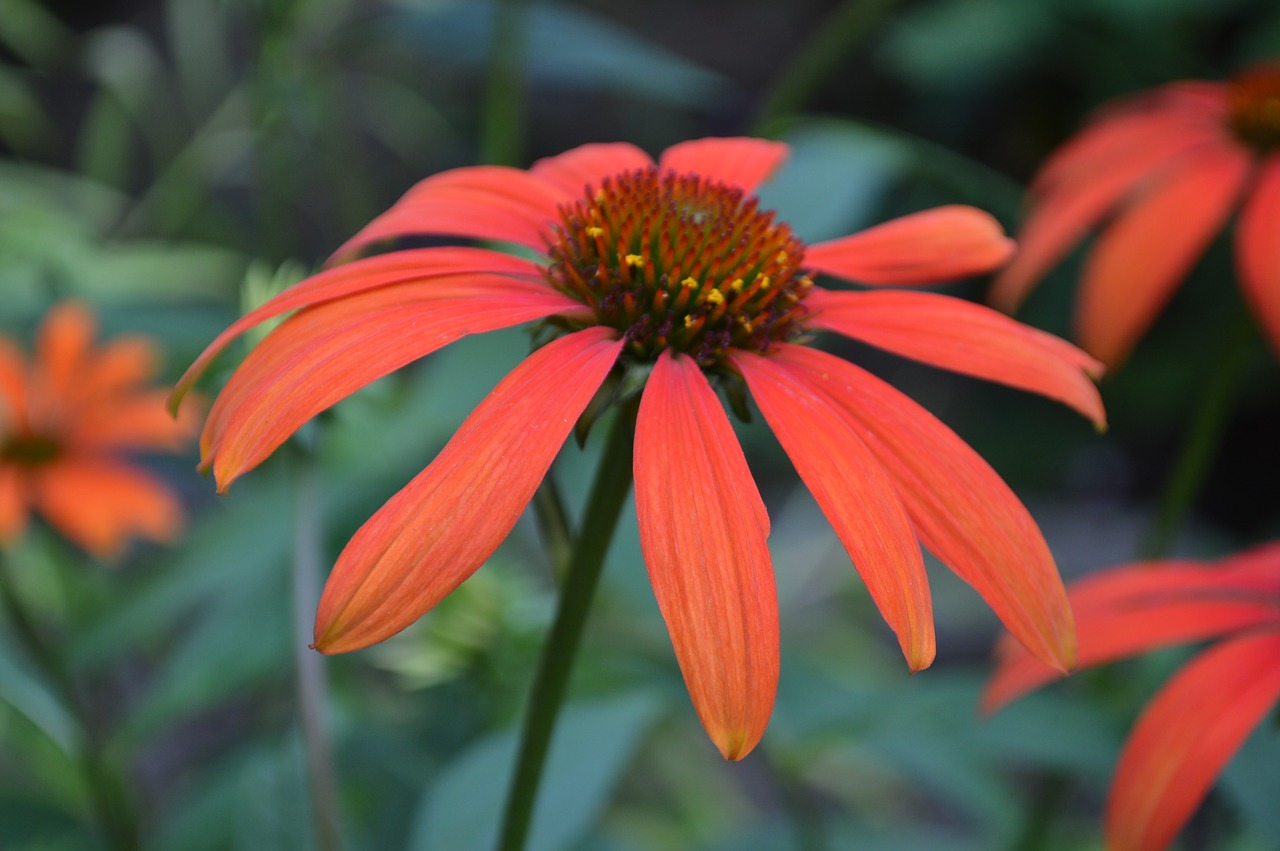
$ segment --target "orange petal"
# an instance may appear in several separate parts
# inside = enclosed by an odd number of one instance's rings
[[[80,302],[66,301],[56,305],[48,311],[41,325],[36,340],[35,369],[41,407],[62,405],[72,394],[75,386],[88,361],[97,326],[93,314]]]
[[[1272,346],[1280,352],[1280,236],[1280,166],[1280,156],[1272,155],[1263,167],[1251,196],[1244,205],[1236,230],[1236,255],[1243,292]]]
[[[196,407],[188,407],[176,420],[164,409],[167,392],[158,390],[148,392],[137,392],[123,398],[107,399],[97,404],[83,406],[76,417],[67,424],[66,441],[80,448],[180,451],[199,426]]]
[[[918,542],[893,483],[864,443],[843,408],[826,397],[821,380],[804,366],[783,359],[739,353],[732,359],[746,380],[753,398],[801,477],[837,533],[882,614],[895,633],[912,672],[931,665],[936,651],[930,592]]]
[[[21,423],[26,420],[28,411],[28,367],[26,357],[19,348],[6,339],[0,339],[0,430],[12,423]]]
[[[176,411],[182,399],[215,358],[234,340],[246,331],[267,320],[297,309],[387,286],[462,274],[500,274],[538,279],[541,274],[538,266],[530,261],[490,250],[461,247],[445,247],[402,251],[365,259],[319,273],[289,288],[234,323],[214,340],[191,365],[175,386],[169,402],[171,412]]]
[[[8,545],[19,539],[25,530],[28,520],[26,475],[14,466],[0,466],[0,546]]]
[[[1272,629],[1237,638],[1200,654],[1167,683],[1140,717],[1120,757],[1108,801],[1105,824],[1108,847],[1116,851],[1161,851],[1168,847],[1202,801],[1223,768],[1253,730],[1280,699],[1280,631]]]
[[[439,173],[420,181],[388,210],[374,219],[332,255],[330,263],[348,260],[372,244],[406,236],[443,235],[514,242],[537,249],[545,247],[549,226],[558,220],[558,204],[566,198],[543,181],[523,170],[502,166],[474,166],[454,169]]]
[[[716,395],[692,358],[665,350],[647,380],[638,415],[634,462],[636,503],[642,549],[653,588],[693,703],[706,731],[726,759],[737,760],[748,754],[761,739],[773,708],[779,671],[779,629],[775,586],[766,539],[769,528],[767,514],[733,430]]]
[[[789,148],[785,143],[746,137],[725,138],[707,138],[679,143],[665,150],[659,160],[659,168],[680,173],[695,173],[705,178],[741,188],[749,195],[780,166],[789,153]]]
[[[579,146],[564,153],[537,161],[530,169],[530,173],[551,185],[568,200],[585,197],[589,186],[599,189],[602,178],[637,169],[642,169],[652,164],[652,159],[643,151],[628,143],[598,143]]]
[[[611,369],[623,345],[612,329],[593,327],[556,340],[528,356],[478,405],[433,462],[359,529],[339,557],[322,594],[315,627],[315,648],[325,653],[348,652],[382,641],[413,623],[475,571],[503,541],[525,508],[574,424]]]
[[[1190,160],[1127,209],[1100,235],[1084,269],[1077,321],[1077,335],[1084,348],[1112,369],[1121,363],[1228,218],[1252,165],[1251,155],[1241,148],[1226,145],[1208,150]]]
[[[1100,376],[1104,367],[1068,342],[1015,321],[989,308],[940,294],[902,291],[838,292],[814,288],[807,301],[814,313],[807,325],[843,334],[902,356],[942,368],[1019,388],[1063,402],[1091,420],[1099,430],[1105,427],[1105,414],[1099,392],[1088,376]]]
[[[845,279],[873,285],[927,284],[988,273],[1002,266],[1014,252],[1015,243],[1006,237],[999,223],[991,215],[971,207],[952,204],[897,218],[850,236],[816,244],[806,249],[804,265],[808,268]]]
[[[160,482],[132,468],[99,459],[81,458],[65,458],[42,469],[34,483],[36,509],[62,534],[100,558],[116,557],[129,537],[138,536],[161,542],[172,542],[181,530],[182,512],[176,497]]]
[[[1059,670],[1067,670],[1075,663],[1076,645],[1072,614],[1053,559],[1035,522],[1008,487],[976,453],[936,418],[898,391],[849,362],[817,350],[795,345],[781,348],[775,357],[791,368],[808,372],[811,386],[819,387],[845,410],[861,438],[891,478],[921,541],[944,563],[976,589],[1008,629],[1036,655]]]
[[[558,313],[583,309],[581,304],[541,284],[491,275],[463,275],[381,288],[304,309],[281,324],[237,368],[213,406],[202,435],[202,464],[212,464],[220,492],[245,472],[262,462],[306,421],[367,384],[466,335],[509,327]]]

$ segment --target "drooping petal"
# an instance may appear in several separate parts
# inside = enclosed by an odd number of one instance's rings
[[[1101,234],[1087,261],[1083,275],[1077,320],[1077,336],[1084,348],[1112,369],[1121,363],[1227,219],[1253,164],[1250,155],[1239,147],[1214,147],[1185,162],[1181,168],[1138,200]]]
[[[169,401],[170,412],[176,411],[182,399],[215,358],[233,341],[246,331],[267,320],[291,311],[382,287],[463,274],[496,274],[535,280],[541,275],[538,266],[531,261],[489,250],[463,247],[446,247],[401,251],[361,260],[321,272],[289,288],[235,322],[218,336],[190,366],[175,386]]]
[[[912,672],[931,665],[936,650],[929,588],[920,549],[906,512],[892,482],[870,450],[864,444],[843,408],[830,400],[821,386],[811,386],[812,374],[807,368],[792,369],[787,361],[738,352],[733,358],[762,414],[840,538],[881,613],[893,629]]]
[[[853,364],[815,349],[795,345],[783,347],[773,356],[793,370],[807,372],[809,386],[821,389],[845,410],[861,438],[892,479],[920,539],[937,557],[978,592],[1004,624],[1031,652],[1059,670],[1071,669],[1075,661],[1076,639],[1070,607],[1050,552],[1034,520],[998,475],[957,435],[906,396]]]
[[[523,170],[502,166],[471,166],[442,172],[420,181],[389,209],[374,219],[331,255],[330,264],[350,259],[372,244],[406,236],[438,235],[507,241],[542,250],[549,225],[558,219],[558,205],[565,197],[545,182]]]
[[[501,276],[472,274],[380,288],[301,310],[272,331],[236,370],[211,409],[201,440],[202,464],[211,464],[220,491],[268,456],[309,419],[369,383],[468,334],[494,330],[549,316],[583,309],[582,305],[542,284],[515,280]]]
[[[337,560],[321,597],[315,628],[315,648],[325,653],[349,652],[378,642],[406,628],[473,573],[503,541],[528,503],[575,422],[611,369],[623,344],[612,329],[592,327],[554,341],[528,356],[480,403],[430,465],[381,508],[353,537]]]
[[[1015,246],[992,216],[975,208],[959,205],[950,205],[900,217],[852,235],[810,246],[805,253],[805,267],[845,279],[871,285],[902,285],[937,283],[991,272],[1003,265],[1013,254]]]
[[[538,160],[530,169],[530,173],[548,183],[561,193],[567,201],[583,197],[586,193],[588,185],[599,189],[601,179],[624,172],[647,167],[653,162],[649,155],[630,143],[585,144],[558,155]]]
[[[1263,167],[1250,197],[1245,203],[1236,228],[1236,254],[1242,290],[1260,324],[1274,348],[1280,352],[1280,235],[1280,156],[1272,155]]]
[[[65,458],[40,470],[33,483],[35,507],[59,532],[100,558],[117,556],[128,539],[135,536],[167,543],[175,539],[182,526],[182,511],[176,497],[160,482],[133,468],[107,460],[77,457]]]
[[[1105,416],[1100,395],[1088,376],[1100,377],[1104,367],[1068,342],[1013,320],[989,308],[940,294],[903,291],[847,292],[813,288],[807,300],[813,314],[806,324],[839,333],[924,363],[1033,392],[1063,402],[1090,419],[1100,429],[1105,427]]]
[[[779,671],[779,641],[776,593],[767,544],[768,517],[739,445],[719,400],[693,359],[663,351],[646,383],[638,416],[634,459],[636,502],[642,548],[649,575],[691,698],[705,729],[726,759],[739,760],[752,750],[762,736],[773,708]]]
[[[13,465],[2,465],[0,469],[0,545],[6,545],[19,539],[25,530],[28,520],[29,509],[27,504],[26,481],[24,473]]]
[[[749,195],[778,168],[788,155],[789,148],[785,143],[746,137],[707,138],[679,143],[665,150],[659,160],[659,168],[680,173],[695,173],[707,179],[739,187]]]
[[[1108,847],[1116,851],[1164,851],[1202,801],[1223,768],[1252,731],[1280,699],[1280,630],[1271,629],[1239,637],[1201,653],[1168,682],[1140,717],[1120,757],[1108,801],[1105,824]]]

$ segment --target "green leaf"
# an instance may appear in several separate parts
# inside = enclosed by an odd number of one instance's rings
[[[77,722],[43,680],[13,653],[8,641],[0,641],[0,699],[25,717],[49,737],[64,753],[71,755],[78,754],[83,744],[83,737]]]

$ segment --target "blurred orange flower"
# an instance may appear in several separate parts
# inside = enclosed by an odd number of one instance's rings
[[[356,650],[387,638],[416,620],[475,571],[508,535],[573,426],[611,374],[627,376],[616,387],[644,386],[636,421],[634,476],[642,552],[693,703],[711,737],[727,758],[740,759],[758,742],[772,710],[778,672],[778,614],[767,537],[770,521],[712,380],[734,395],[748,389],[843,542],[914,671],[931,663],[935,650],[929,590],[917,537],[980,592],[1010,629],[1051,664],[1069,668],[1075,651],[1072,622],[1056,567],[1032,518],[1000,478],[951,431],[896,390],[844,360],[805,346],[814,330],[840,333],[907,357],[1051,396],[1102,422],[1101,400],[1087,376],[1101,367],[1071,345],[968,302],[922,292],[833,292],[815,286],[809,272],[821,272],[870,284],[913,284],[984,273],[1004,263],[1013,248],[991,216],[971,208],[948,207],[909,216],[849,237],[807,247],[752,196],[788,152],[783,144],[755,139],[703,139],[673,146],[656,162],[628,143],[588,145],[536,163],[530,171],[488,166],[454,169],[424,180],[339,250],[342,257],[388,238],[428,233],[513,242],[538,252],[538,260],[470,247],[409,249],[337,266],[300,283],[233,325],[192,366],[175,391],[175,402],[230,340],[266,319],[295,310],[236,370],[212,407],[200,445],[221,489],[268,456],[306,420],[369,382],[468,334],[539,320],[552,339],[513,370],[467,419],[436,459],[359,530],[339,558],[319,603],[314,646],[326,653]]]
[[[1252,68],[1228,83],[1178,82],[1106,106],[1089,126],[1050,157],[1032,182],[1033,205],[1019,238],[1020,253],[999,276],[991,292],[991,302],[1004,310],[1013,311],[1046,271],[1108,214],[1114,213],[1086,259],[1076,318],[1076,335],[1084,348],[1111,368],[1124,361],[1178,285],[1237,208],[1241,211],[1235,230],[1235,256],[1242,292],[1275,349],[1280,352],[1280,199],[1280,63]]]
[[[69,301],[50,309],[39,330],[31,362],[11,341],[0,338],[0,543],[9,544],[21,535],[33,510],[43,516],[59,533],[101,559],[117,556],[130,535],[161,541],[173,540],[181,525],[181,509],[175,497],[163,484],[126,462],[120,454],[130,451],[177,451],[195,433],[196,412],[175,421],[165,413],[163,391],[143,386],[154,372],[155,353],[149,341],[139,337],[121,337],[95,348],[95,319],[84,306]]]
[[[1215,779],[1251,732],[1280,699],[1280,544],[1273,543],[1215,563],[1184,561],[1145,562],[1113,568],[1074,583],[1069,592],[1079,631],[1079,664],[1083,668],[1131,657],[1166,646],[1210,639],[1222,640],[1190,661],[1164,687],[1139,718],[1119,760],[1107,805],[1106,836],[1111,851],[1158,851],[1168,846],[1206,795]],[[1059,676],[1006,637],[998,647],[999,664],[984,695],[985,708],[992,711]]]

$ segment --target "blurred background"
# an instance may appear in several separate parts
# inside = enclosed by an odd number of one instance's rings
[[[1016,233],[1027,179],[1104,100],[1182,78],[1218,79],[1280,52],[1280,7],[1270,0],[741,0],[737,2],[468,0],[0,0],[0,330],[24,346],[52,303],[73,296],[94,307],[107,334],[144,333],[161,342],[169,382],[238,314],[304,275],[416,181],[442,169],[488,161],[522,165],[585,142],[628,140],[655,154],[674,142],[706,135],[771,135],[792,144],[792,160],[761,194],[807,240],[825,239],[943,202],[980,205]],[[530,848],[647,851],[659,849],[1101,849],[1099,814],[1118,748],[1137,711],[1186,653],[1167,653],[1051,687],[986,720],[976,706],[998,623],[974,593],[933,562],[939,662],[912,678],[832,532],[767,430],[756,423],[739,430],[771,513],[782,615],[783,668],[777,709],[762,746],[741,765],[723,764],[693,714],[646,578],[630,514],[613,546],[542,790]],[[477,401],[529,350],[528,334],[518,330],[468,338],[341,403],[223,497],[194,470],[195,456],[144,460],[181,492],[190,520],[177,547],[136,546],[120,563],[101,565],[39,525],[5,553],[3,568],[71,671],[94,714],[91,738],[125,782],[146,849],[304,849],[322,847],[304,752],[297,671],[313,614],[303,600],[358,525],[433,457]],[[348,849],[486,849],[511,766],[514,736],[556,593],[533,523],[525,520],[489,564],[415,627],[371,650],[322,661],[329,694],[320,707],[334,746],[340,831]],[[1213,387],[1218,352],[1240,307],[1228,236],[1218,240],[1124,367],[1102,384],[1112,427],[1102,436],[1063,406],[856,348],[840,350],[920,400],[987,458],[1033,511],[1067,578],[1139,556],[1149,538],[1198,403]],[[81,767],[85,743],[68,706],[4,623],[0,633],[0,849],[100,848]],[[1171,545],[1174,553],[1214,556],[1280,535],[1280,370],[1253,329],[1211,465]],[[1280,729],[1264,723],[1181,840],[1184,848],[1280,848]],[[1051,273],[1019,318],[1066,335],[1080,253]],[[597,435],[582,450],[570,442],[553,469],[575,511],[599,451]],[[235,346],[201,386],[210,397],[246,349]],[[947,289],[981,301],[986,280]]]

